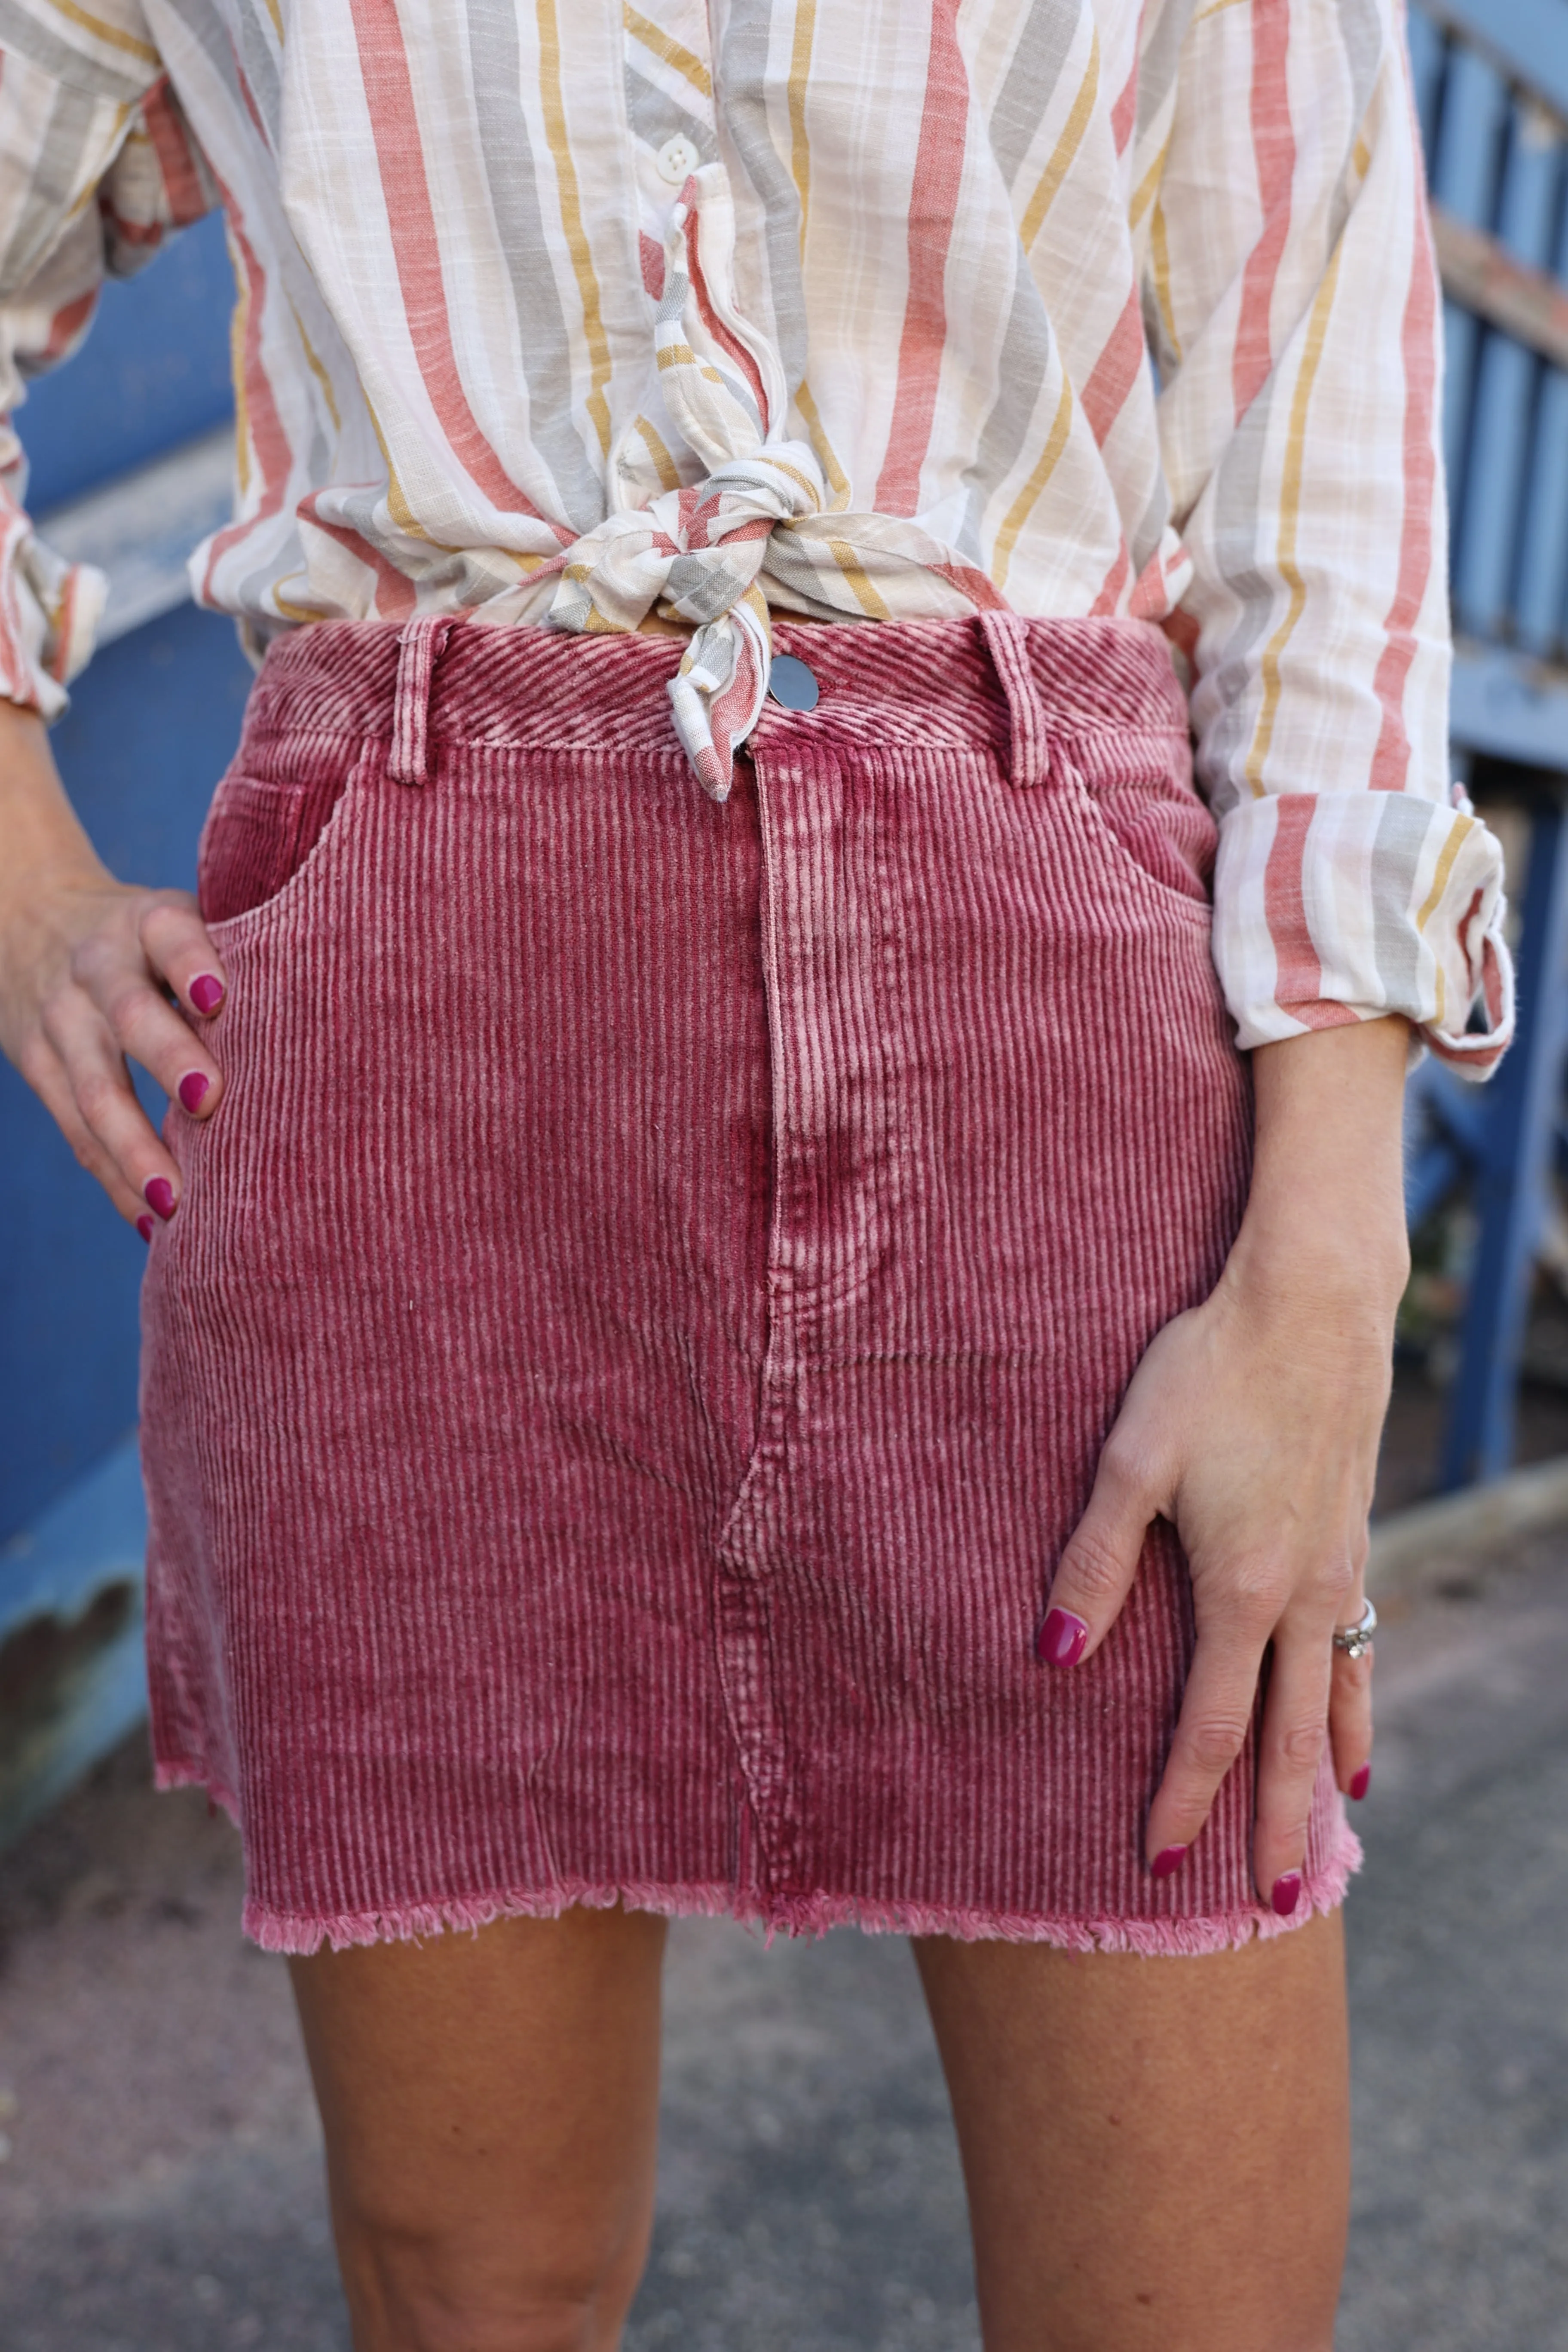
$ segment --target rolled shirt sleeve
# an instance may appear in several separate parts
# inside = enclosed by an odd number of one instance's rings
[[[0,0],[0,695],[54,719],[66,705],[66,686],[89,659],[107,589],[101,572],[60,560],[35,532],[26,509],[26,460],[12,420],[30,380],[70,355],[88,331],[105,276],[128,277],[153,257],[175,229],[209,209],[216,192],[165,80],[139,9],[122,0],[100,0],[96,14],[56,12],[45,0]]]
[[[1200,8],[1187,27],[1148,252],[1144,309],[1161,380],[1162,449],[1194,575],[1179,616],[1189,629],[1199,773],[1220,824],[1214,951],[1243,1047],[1386,1013],[1405,1014],[1431,1048],[1471,1076],[1484,1076],[1505,1048],[1514,1018],[1499,844],[1448,782],[1446,510],[1439,444],[1440,309],[1401,22],[1394,0],[1246,0]]]

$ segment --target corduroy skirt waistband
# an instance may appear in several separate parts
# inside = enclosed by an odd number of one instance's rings
[[[775,623],[774,647],[806,661],[821,690],[816,712],[800,714],[767,702],[752,741],[755,749],[809,741],[826,730],[874,749],[990,752],[1023,782],[1046,765],[1056,743],[1091,778],[1101,738],[1124,763],[1131,737],[1185,735],[1187,712],[1165,639],[1151,624],[1120,619],[1030,620],[993,614],[859,625]],[[314,623],[274,642],[247,709],[246,735],[385,740],[413,782],[443,740],[553,751],[581,749],[683,760],[665,690],[684,650],[677,639],[654,635],[569,636],[537,627],[498,628],[444,615],[404,625],[347,622]]]

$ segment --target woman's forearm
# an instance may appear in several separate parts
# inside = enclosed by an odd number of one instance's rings
[[[37,712],[0,698],[0,953],[41,877],[47,874],[89,875],[100,880],[104,871],[67,795],[52,755],[46,729]]]
[[[1409,1270],[1403,1194],[1402,1112],[1410,1031],[1404,1019],[1394,1016],[1314,1032],[1256,1049],[1252,1056],[1256,1096],[1256,1150],[1248,1208],[1227,1268],[1227,1278],[1283,1297],[1341,1304],[1345,1315],[1390,1325]]]

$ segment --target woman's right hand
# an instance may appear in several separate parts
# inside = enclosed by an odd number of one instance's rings
[[[177,1165],[136,1099],[125,1061],[134,1059],[195,1118],[211,1118],[223,1095],[221,1072],[191,1024],[216,1011],[226,992],[226,976],[190,893],[119,884],[102,866],[69,806],[37,714],[0,701],[0,1045],[53,1115],[82,1165],[97,1177],[121,1213],[150,1240],[153,1216],[173,1217],[182,1187]]]

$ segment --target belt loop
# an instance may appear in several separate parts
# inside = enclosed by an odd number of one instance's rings
[[[1012,783],[1023,789],[1047,782],[1051,766],[1051,749],[1029,657],[1026,619],[1011,612],[988,610],[977,616],[1008,709],[1010,729],[1009,772]]]
[[[429,710],[436,667],[458,616],[448,614],[417,617],[405,624],[400,635],[390,754],[386,772],[391,782],[417,786],[426,782]]]

